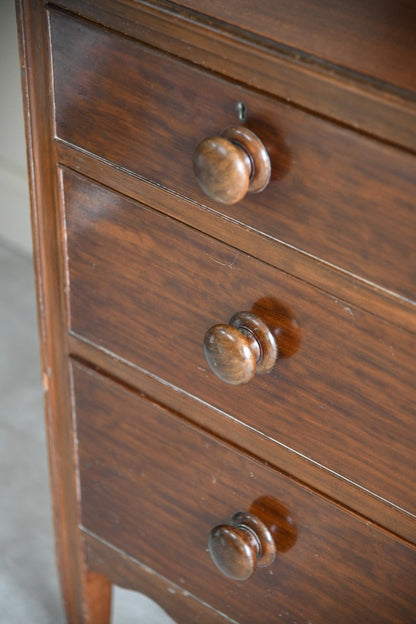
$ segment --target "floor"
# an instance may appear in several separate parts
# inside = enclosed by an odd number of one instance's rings
[[[65,621],[61,604],[53,548],[53,540],[42,395],[40,380],[38,339],[32,264],[30,256],[7,245],[0,240],[0,490],[0,624],[59,624]],[[113,624],[173,624],[172,620],[156,605],[147,598],[115,587],[113,598]]]

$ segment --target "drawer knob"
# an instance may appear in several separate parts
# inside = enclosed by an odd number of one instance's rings
[[[195,176],[204,193],[216,201],[226,204],[233,204],[243,199],[247,192],[260,192],[266,187],[270,179],[271,167],[269,156],[261,140],[251,131],[245,127],[228,127],[220,136],[206,138],[199,143],[195,151],[193,160]]]
[[[268,566],[274,561],[276,553],[276,545],[271,532],[263,522],[256,516],[247,512],[238,512],[232,516],[229,524],[218,525],[209,533],[208,547],[211,558],[217,567],[226,577],[236,580],[247,580],[255,571],[257,566],[263,567]]]
[[[229,324],[217,324],[210,328],[205,335],[204,344],[205,357],[212,371],[223,381],[232,385],[238,385],[247,383],[257,374],[269,372],[276,362],[278,357],[278,349],[275,338],[267,325],[257,316],[250,312],[239,312],[230,319]]]

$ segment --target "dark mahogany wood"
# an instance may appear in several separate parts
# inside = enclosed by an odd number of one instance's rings
[[[58,566],[68,624],[110,624],[112,583],[147,593],[180,624],[295,622],[405,624],[414,621],[416,573],[415,423],[416,279],[416,136],[415,77],[410,61],[415,39],[415,10],[404,0],[397,1],[392,12],[387,0],[331,0],[323,6],[301,0],[266,0],[262,3],[179,0],[17,0],[29,161],[41,348]],[[268,326],[280,356],[268,375],[256,375],[247,385],[227,386],[208,369],[202,343],[209,327],[232,316],[236,310],[246,310]],[[270,182],[260,195],[249,194],[230,206],[206,199],[192,171],[194,150],[204,136],[244,142],[244,189],[260,190],[251,148],[241,133],[242,126],[261,139],[271,163]],[[234,557],[232,576],[250,576],[243,584],[223,577],[210,558],[207,541],[215,526],[225,527],[234,540],[235,528],[247,549],[245,562]],[[247,327],[237,327],[238,337],[246,333],[258,373],[262,349]],[[276,554],[260,546],[261,522],[268,528]]]
[[[86,22],[53,12],[51,16],[55,84],[56,130],[59,137],[178,194],[191,198],[236,221],[342,269],[415,301],[416,261],[416,219],[413,198],[416,194],[416,164],[411,155],[233,84]],[[195,149],[200,139],[216,134],[237,121],[236,104],[241,101],[247,106],[246,126],[260,136],[270,156],[272,171],[270,183],[261,195],[249,194],[237,204],[227,207],[208,200],[195,179],[192,162]],[[85,54],[89,59],[87,66],[83,61]]]
[[[217,31],[212,26],[212,18],[182,8],[168,0],[150,0],[141,5],[135,0],[68,0],[55,0],[54,4],[67,8],[92,20],[194,63],[283,99],[288,102],[337,120],[352,127],[415,151],[416,147],[416,109],[411,93],[395,90],[394,98],[385,88],[377,88],[371,80],[352,80],[351,72],[342,67],[331,64],[317,63],[315,57],[305,56],[285,46],[270,45],[270,41],[231,26]],[[366,41],[373,20],[366,20]],[[326,39],[316,39],[318,45]],[[382,37],[383,46],[387,41]]]
[[[306,488],[172,414],[168,411],[78,363],[74,363],[75,402],[79,443],[82,514],[82,523],[86,531],[128,555],[240,624],[262,624],[274,621],[280,612],[282,621],[309,621],[326,624],[330,621],[349,624],[353,621],[379,624],[410,623],[416,604],[414,591],[416,551]],[[218,521],[226,521],[236,509],[249,509],[252,504],[261,515],[259,497],[272,496],[289,510],[297,532],[271,566],[257,569],[255,574],[244,583],[228,580],[216,569],[207,551],[208,534]]]
[[[415,435],[415,397],[414,368],[415,336],[320,291],[163,215],[122,197],[71,172],[63,172],[63,185],[67,237],[69,306],[72,332],[229,415],[259,432],[411,513],[416,509],[415,491],[413,487]],[[248,384],[236,387],[227,386],[210,371],[204,357],[203,342],[206,331],[219,320],[230,318],[236,309],[252,309],[276,310],[276,320],[285,315],[285,307],[295,311],[299,331],[291,335],[293,357],[282,358],[269,374],[258,376]]]
[[[126,588],[144,593],[158,604],[179,624],[230,624],[230,620],[207,604],[200,601],[194,596],[190,595],[182,586],[171,582],[162,575],[156,575],[152,569],[113,547],[107,542],[101,540],[87,531],[83,531],[83,536],[86,546],[86,554],[89,565],[107,574],[113,583]]]
[[[416,333],[416,317],[414,313],[414,303],[410,300],[405,300],[392,292],[373,287],[371,284],[346,272],[337,270],[329,265],[290,246],[272,239],[264,233],[250,230],[242,224],[227,219],[212,211],[207,211],[205,207],[159,187],[142,179],[131,173],[113,167],[109,162],[95,157],[79,149],[59,141],[56,145],[57,156],[60,163],[76,171],[83,171],[85,175],[131,198],[152,206],[163,206],[163,212],[191,226],[197,223],[199,229],[217,239],[237,247],[279,269],[298,276],[305,281],[362,309],[372,313],[376,310],[378,315],[399,327]]]
[[[294,453],[292,449],[238,420],[229,418],[226,414],[185,393],[178,392],[176,387],[165,383],[161,384],[159,379],[146,371],[94,344],[85,339],[69,334],[70,353],[77,358],[90,363],[95,368],[108,371],[110,375],[140,392],[144,392],[167,405],[193,422],[214,433],[221,439],[230,440],[254,456],[262,458],[270,466],[283,468],[298,480],[342,503],[348,508],[353,509],[367,519],[377,519],[380,525],[394,534],[412,543],[416,543],[416,529],[413,516],[401,508],[392,506],[387,500],[369,496],[367,491],[333,472],[329,472],[318,464],[311,462],[304,456]]]
[[[264,0],[259,11],[254,3],[244,3],[239,0],[231,0],[226,5],[220,0],[176,0],[179,4],[252,32],[260,36],[311,55],[318,61],[327,62],[366,75],[367,80],[375,80],[416,92],[416,75],[408,58],[409,50],[416,48],[416,8],[413,2],[397,0],[392,5],[390,0],[350,0],[347,4],[342,0],[329,0],[324,3],[301,0],[294,3],[290,0]]]

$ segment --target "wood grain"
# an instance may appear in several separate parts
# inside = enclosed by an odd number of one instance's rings
[[[83,0],[54,0],[54,4],[68,9],[91,20],[165,51],[223,75],[274,95],[281,99],[370,134],[416,151],[416,110],[412,93],[389,93],[385,83],[381,88],[368,80],[352,79],[351,72],[342,67],[329,64],[316,63],[316,59],[276,44],[241,29],[215,22],[211,17],[185,9],[168,0],[147,0],[143,4],[133,0],[91,0],[87,3]],[[366,37],[371,24],[371,20],[366,23]]]
[[[416,277],[416,216],[412,199],[416,193],[416,165],[410,155],[259,95],[150,50],[107,31],[57,13],[51,14],[55,76],[56,131],[59,137],[175,192],[191,198],[240,223],[274,238],[414,301]],[[239,101],[244,101],[249,111],[247,124],[264,143],[272,162],[272,180],[261,196],[249,195],[235,206],[225,208],[208,200],[197,184],[193,173],[192,158],[197,142],[214,134],[236,121],[235,105]],[[90,58],[87,67],[83,62],[85,54]]]
[[[251,455],[262,459],[268,465],[284,472],[310,488],[336,501],[399,538],[416,544],[416,525],[413,515],[383,499],[370,495],[367,490],[358,487],[351,481],[334,472],[329,472],[322,466],[311,461],[306,457],[263,433],[211,406],[196,397],[178,391],[176,387],[146,371],[81,337],[69,334],[70,355],[78,361],[86,363],[97,370],[105,371],[114,379],[140,392],[165,405],[218,437],[246,450]]]
[[[181,623],[300,621],[410,623],[415,613],[415,442],[416,390],[414,377],[415,329],[416,135],[415,78],[408,51],[414,48],[414,8],[403,0],[396,3],[330,0],[325,4],[265,0],[263,9],[253,22],[254,3],[153,0],[17,0],[28,143],[43,372],[59,575],[69,624],[109,624],[112,582],[146,592]],[[192,174],[192,155],[198,142],[237,122],[238,101],[248,109],[245,124],[262,138],[272,158],[273,177],[264,193],[227,209],[205,199]],[[243,590],[217,573],[207,553],[208,532],[238,510],[253,510],[258,501],[271,496],[293,515],[296,531],[271,568],[257,570]],[[280,361],[273,371],[242,388],[227,388],[208,371],[203,354],[203,336],[210,325],[228,319],[237,310],[248,310],[282,323]],[[70,353],[103,370],[103,376],[77,360],[70,372]],[[58,161],[84,173],[86,178],[58,167]],[[85,15],[85,21],[50,5]],[[281,11],[278,30],[271,17]],[[298,331],[286,331],[295,318]]]
[[[416,333],[415,303],[399,296],[394,292],[381,289],[344,271],[339,270],[280,241],[271,239],[267,234],[252,230],[213,211],[207,211],[205,207],[129,172],[115,168],[110,162],[93,156],[62,141],[56,141],[56,149],[58,162],[70,169],[83,172],[86,176],[130,198],[152,206],[163,206],[164,213],[188,225],[195,226],[211,236],[260,259],[266,263],[293,275],[331,294],[348,301],[356,307],[376,315],[402,328]]]
[[[230,624],[230,619],[193,596],[179,585],[171,582],[163,575],[156,575],[152,569],[142,564],[105,541],[101,540],[83,528],[82,534],[85,545],[88,564],[91,568],[108,575],[113,584],[143,593],[154,601],[179,624]]]
[[[221,410],[265,435],[411,513],[416,511],[414,494],[415,402],[414,364],[415,336],[316,289],[173,220],[113,193],[73,173],[64,172],[64,185],[70,304],[70,330],[151,374]],[[280,361],[270,374],[258,377],[246,386],[229,389],[209,371],[203,352],[203,341],[206,330],[220,319],[227,319],[237,310],[249,310],[258,302],[264,306],[285,304],[295,314],[301,333],[294,355]]]
[[[393,3],[389,0],[350,0],[347,4],[342,0],[328,0],[324,3],[299,0],[295,3],[290,0],[263,0],[260,11],[253,3],[246,3],[239,0],[232,0],[225,4],[220,0],[178,0],[176,3],[278,43],[314,56],[316,62],[323,61],[366,75],[368,80],[387,83],[416,93],[416,76],[413,66],[408,57],[409,51],[416,47],[416,6],[411,2],[400,0]],[[276,23],[276,15],[280,16]]]
[[[76,392],[76,408],[79,443],[82,509],[82,521],[86,530],[137,560],[240,624],[262,624],[278,618],[283,622],[312,621],[317,623],[363,621],[376,624],[398,622],[409,624],[414,614],[415,551],[285,477],[190,425],[156,405],[76,363],[73,368]],[[290,511],[298,529],[296,543],[288,551],[279,554],[271,568],[259,568],[249,581],[238,583],[224,579],[212,563],[206,550],[208,534],[213,526],[237,509],[248,508],[255,499],[266,494],[280,500]]]

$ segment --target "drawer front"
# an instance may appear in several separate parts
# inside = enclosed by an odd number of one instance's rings
[[[416,551],[287,478],[215,439],[156,405],[79,364],[73,366],[80,471],[82,523],[86,529],[177,584],[184,590],[241,624],[280,622],[399,623],[413,622],[415,611]],[[260,510],[272,500],[278,502],[276,524],[291,528],[277,541],[278,555],[270,566],[256,569],[252,577],[243,582],[226,579],[214,566],[207,551],[208,536],[213,527],[224,522],[236,511]]]
[[[56,134],[60,138],[122,167],[160,186],[185,196],[252,228],[407,297],[415,299],[416,269],[416,212],[413,205],[416,192],[416,164],[413,156],[271,99],[259,95],[101,28],[53,11],[51,19],[56,121]],[[193,173],[192,160],[195,147],[202,139],[221,133],[225,128],[238,122],[235,108],[238,101],[244,102],[248,112],[246,124],[263,140],[272,160],[272,178],[266,190],[258,194],[249,194],[234,206],[226,207],[207,198],[198,187]]]
[[[414,371],[415,336],[337,299],[168,217],[112,192],[72,172],[62,172],[64,207],[66,226],[70,331],[212,406],[370,491],[411,512],[416,513],[414,481],[415,417],[416,393]],[[282,357],[269,374],[259,375],[244,386],[231,386],[218,379],[210,370],[204,356],[203,345],[205,333],[215,324],[227,322],[238,311],[268,309],[276,310],[276,318],[283,326],[294,314],[298,327],[282,346]]]

